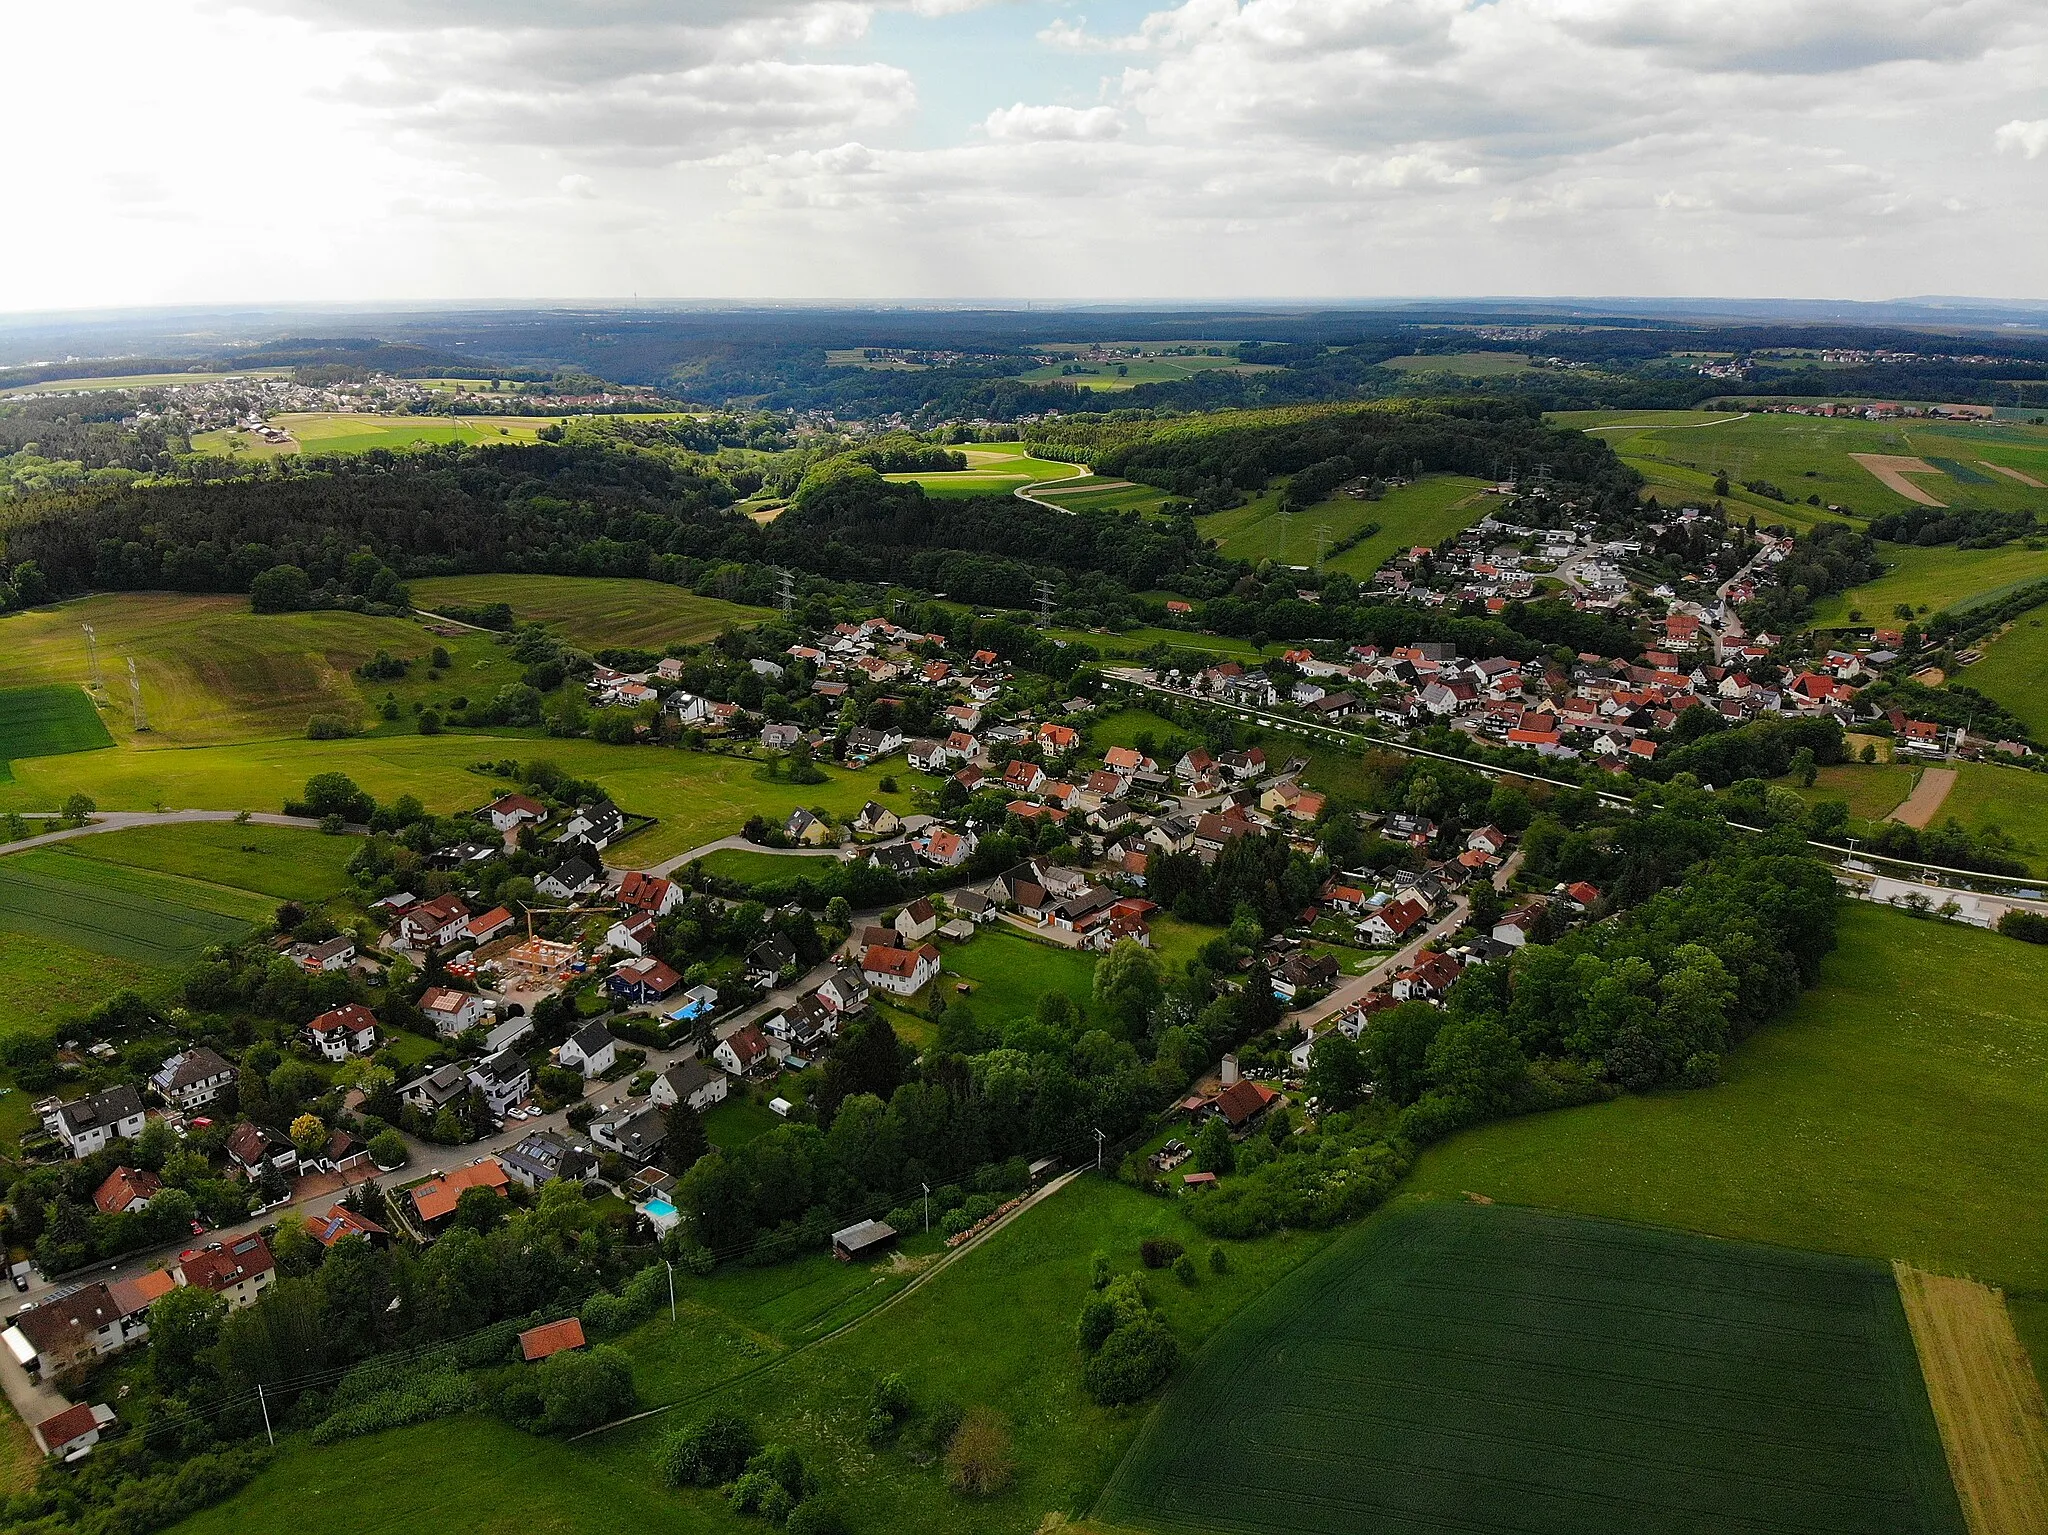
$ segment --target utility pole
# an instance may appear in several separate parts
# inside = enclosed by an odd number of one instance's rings
[[[96,631],[91,623],[82,624],[88,647],[92,690],[97,693],[103,691],[103,679],[97,649]]]
[[[1316,568],[1320,570],[1323,564],[1327,545],[1330,540],[1331,530],[1327,524],[1318,524],[1315,529],[1317,550],[1316,557]]]
[[[930,1229],[929,1210],[929,1200],[930,1190],[928,1182],[921,1182],[921,1188],[923,1192],[924,1229],[927,1235]]]
[[[794,601],[794,574],[786,568],[778,568],[777,572],[781,610],[786,619],[792,614]]]
[[[1291,510],[1287,502],[1283,501],[1280,506],[1278,514],[1280,533],[1280,547],[1277,559],[1281,563],[1287,563],[1291,545]]]
[[[270,1445],[274,1448],[275,1438],[267,1408],[267,1401],[263,1385],[259,1383],[258,1388],[259,1404],[261,1408],[266,1431],[266,1435]]]
[[[671,1312],[672,1326],[677,1320],[677,1307],[673,1275],[673,1262],[664,1257],[665,1266],[667,1270],[669,1297],[671,1305]]]
[[[127,663],[134,729],[138,732],[149,730],[149,726],[134,658],[130,656]]]
[[[1098,1142],[1096,1166],[1096,1170],[1100,1172],[1102,1168],[1104,1143],[1106,1142],[1106,1134],[1097,1127],[1093,1132]]]

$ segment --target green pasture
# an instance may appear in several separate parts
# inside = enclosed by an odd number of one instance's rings
[[[1523,354],[1485,351],[1474,352],[1401,356],[1389,359],[1380,365],[1399,372],[1415,374],[1443,374],[1461,377],[1493,378],[1530,371],[1529,358]]]
[[[2018,588],[2048,578],[2048,550],[2012,544],[1989,549],[1961,549],[1951,546],[1904,546],[1881,543],[1876,548],[1887,569],[1881,577],[1843,592],[1833,593],[1816,602],[1813,623],[1822,628],[1877,624],[1896,625],[1895,608],[1904,603],[1930,613],[1991,601]]]
[[[447,606],[509,605],[517,621],[544,623],[576,647],[593,650],[610,647],[660,650],[671,644],[698,644],[731,627],[759,623],[770,611],[697,595],[664,583],[637,579],[501,574],[433,578],[411,583],[414,605],[430,613]]]
[[[413,732],[412,702],[448,704],[456,697],[486,698],[520,679],[523,668],[487,634],[440,640],[415,622],[339,611],[258,615],[242,597],[167,593],[105,594],[0,617],[0,687],[78,691],[92,676],[85,626],[95,631],[104,686],[97,709],[103,730],[128,748],[187,747],[303,734],[312,715],[337,715],[385,732]],[[351,674],[380,650],[416,663],[403,680],[365,682]],[[149,730],[134,730],[126,667],[133,658]],[[399,722],[377,720],[373,705],[389,692],[405,709]],[[436,677],[427,664],[436,645],[450,653],[451,669]],[[69,728],[77,739],[85,724],[75,717]]]
[[[2012,837],[2035,874],[2048,876],[2048,776],[2021,768],[1978,763],[1949,764],[1959,775],[1936,818],[1937,823],[1952,817],[1972,831],[1995,827]]]
[[[345,412],[285,413],[268,418],[268,424],[292,434],[292,444],[271,444],[254,435],[231,428],[197,434],[191,439],[193,452],[231,458],[265,458],[293,454],[355,454],[379,449],[395,452],[453,444],[471,445],[536,441],[541,428],[555,423],[555,417],[459,417],[388,415]]]
[[[2023,614],[1983,646],[1981,659],[1962,671],[1955,679],[1994,699],[2029,728],[2036,738],[2048,739],[2048,608],[2037,608]]]
[[[1449,1204],[1405,1211],[1355,1230],[1240,1313],[1170,1389],[1096,1507],[1110,1526],[1165,1531],[1337,1535],[1368,1529],[1388,1535],[1576,1535],[1593,1530],[1719,1531],[1734,1528],[1834,1535],[1961,1535],[1964,1529],[1903,1309],[1886,1266],[1533,1211]]]
[[[1477,521],[1486,511],[1483,481],[1465,476],[1433,476],[1392,490],[1376,503],[1340,496],[1282,518],[1278,489],[1240,506],[1197,519],[1202,536],[1219,540],[1220,552],[1235,558],[1307,567],[1316,563],[1318,526],[1327,528],[1330,544],[1373,522],[1381,529],[1344,552],[1328,557],[1330,567],[1362,578],[1372,573],[1394,553],[1415,545],[1434,545]]]
[[[1828,801],[1845,801],[1853,820],[1882,821],[1909,796],[1919,769],[1904,763],[1849,764],[1819,768],[1814,785],[1808,789],[1786,779],[1784,783],[1812,804]]]
[[[1179,726],[1161,716],[1143,708],[1129,708],[1100,715],[1090,721],[1086,734],[1091,751],[1098,757],[1109,748],[1119,746],[1136,748],[1138,735],[1150,734],[1157,752],[1169,738],[1184,734]],[[1161,763],[1162,771],[1171,772],[1173,763]]]
[[[967,460],[966,470],[886,475],[891,482],[920,484],[930,496],[969,496],[1009,494],[1024,486],[1081,478],[1087,474],[1086,466],[1035,457],[1026,444],[1019,442],[967,444],[960,448]]]
[[[708,874],[750,886],[772,884],[800,877],[817,877],[826,872],[837,859],[836,854],[827,853],[807,855],[783,854],[742,849],[720,848],[695,861]]]
[[[931,782],[897,762],[859,771],[827,769],[827,782],[806,786],[764,778],[762,764],[749,758],[652,747],[608,746],[593,741],[475,734],[413,735],[321,741],[294,739],[248,742],[178,751],[92,753],[17,762],[12,782],[0,783],[0,810],[55,810],[75,791],[89,794],[101,810],[195,809],[272,810],[299,796],[308,777],[327,770],[346,773],[382,803],[411,793],[436,813],[459,813],[487,802],[508,788],[506,779],[469,770],[473,764],[508,758],[523,762],[545,757],[576,777],[598,781],[628,813],[656,817],[660,823],[615,845],[609,855],[624,866],[644,866],[739,830],[756,812],[780,822],[796,807],[821,807],[835,817],[849,817],[877,793],[878,778],[891,771],[901,784]]]
[[[175,970],[161,964],[121,958],[40,932],[15,931],[0,913],[0,1037],[24,1029],[46,1031],[81,1017],[109,996],[130,989],[146,995],[160,994],[175,978]],[[27,1123],[13,1124],[12,1109],[27,1102],[17,1091],[0,1098],[0,1139],[28,1128]]]
[[[1650,1222],[1731,1238],[1915,1264],[2036,1293],[2048,1288],[2048,1246],[2015,1238],[2048,1222],[2048,1189],[2036,1170],[2048,1164],[2048,1018],[2038,1001],[2048,986],[2048,951],[1989,933],[1853,902],[1842,913],[1839,948],[1825,962],[1822,980],[1792,1011],[1728,1053],[1725,1083],[1707,1090],[1662,1092],[1493,1124],[1460,1134],[1425,1153],[1408,1182],[1408,1197],[1455,1202],[1473,1193],[1509,1203]]]
[[[68,754],[112,746],[112,740],[89,693],[79,685],[51,684],[0,689],[0,774],[6,773],[5,763],[16,757],[38,757]]]
[[[242,370],[231,374],[185,373],[168,373],[65,379],[15,386],[0,391],[1,396],[56,392],[96,392],[215,384],[247,379],[288,377],[293,370],[286,368]]]
[[[67,856],[164,874],[209,885],[223,886],[281,901],[320,902],[339,894],[352,886],[346,866],[360,844],[358,838],[326,835],[313,830],[252,824],[194,823],[131,828],[84,837],[59,845]]]
[[[1155,626],[1140,626],[1116,633],[1101,633],[1085,630],[1055,629],[1050,631],[1055,638],[1092,647],[1106,659],[1128,659],[1141,656],[1160,644],[1185,650],[1208,653],[1223,658],[1254,660],[1265,654],[1250,641],[1236,637]]]
[[[1726,471],[1732,483],[1729,501],[1749,505],[1759,498],[1735,494],[1744,480],[1768,480],[1798,504],[1811,494],[1869,517],[1915,504],[1885,486],[1849,455],[1861,453],[1950,460],[1974,478],[1963,480],[1939,473],[1914,479],[1940,501],[2003,508],[2031,508],[2048,514],[2048,492],[1983,469],[1983,461],[2003,464],[2048,483],[2048,428],[2004,424],[1993,426],[1951,421],[1876,421],[1725,411],[1681,412],[1578,411],[1554,413],[1552,421],[1595,433],[1653,480],[1686,471],[1674,484],[1690,486],[1701,475],[1710,489],[1715,471]],[[1794,506],[1779,509],[1810,520],[1815,511]],[[1764,498],[1765,509],[1779,505]]]
[[[1027,383],[1067,383],[1086,390],[1104,392],[1125,390],[1141,384],[1177,382],[1209,372],[1219,371],[1244,374],[1275,371],[1272,365],[1239,363],[1233,356],[1188,355],[1184,356],[1149,355],[1141,358],[1080,362],[1062,359],[1016,375],[1017,381]],[[1084,371],[1068,372],[1068,368],[1078,368]]]

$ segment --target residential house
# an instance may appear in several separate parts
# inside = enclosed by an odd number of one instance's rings
[[[876,848],[869,855],[869,864],[905,879],[914,875],[920,870],[918,848],[912,843],[897,842]]]
[[[949,898],[949,903],[958,915],[973,923],[984,924],[993,920],[998,914],[998,909],[993,901],[983,892],[976,890],[964,890],[953,893]]]
[[[231,1310],[250,1306],[277,1281],[275,1260],[262,1233],[258,1232],[211,1245],[183,1256],[175,1273],[180,1284],[205,1289],[223,1298]]]
[[[504,1049],[487,1056],[469,1069],[468,1079],[481,1095],[493,1119],[503,1121],[508,1110],[527,1098],[532,1084],[532,1071],[524,1058],[511,1049]]]
[[[871,800],[866,802],[852,824],[856,836],[878,837],[895,835],[901,828],[901,819],[892,809]]]
[[[1308,993],[1327,989],[1335,984],[1341,972],[1337,959],[1329,954],[1314,955],[1296,954],[1288,957],[1272,974],[1272,991],[1277,1000],[1291,1003]]]
[[[744,1078],[773,1063],[770,1043],[760,1027],[749,1023],[717,1044],[713,1052],[713,1061],[731,1075]]]
[[[704,1062],[692,1057],[679,1062],[657,1076],[650,1088],[649,1097],[652,1102],[665,1108],[682,1102],[701,1113],[726,1099],[731,1079],[723,1073],[710,1070]]]
[[[1495,942],[1517,949],[1527,944],[1543,920],[1547,909],[1545,902],[1537,901],[1528,904],[1506,915],[1494,926],[1490,935]]]
[[[683,903],[686,891],[669,879],[633,870],[623,876],[617,895],[618,904],[629,912],[657,918],[667,915]]]
[[[573,1034],[557,1051],[557,1062],[563,1069],[579,1070],[586,1080],[601,1076],[617,1063],[617,1041],[611,1036],[603,1023],[594,1021]]]
[[[831,824],[813,815],[807,809],[799,808],[792,811],[785,824],[784,833],[789,841],[802,845],[819,846],[836,841],[836,835]]]
[[[620,963],[606,979],[606,988],[612,996],[630,1006],[640,1006],[653,1003],[670,994],[681,984],[682,976],[671,967],[658,959],[649,957]]]
[[[613,923],[606,931],[604,942],[607,947],[637,957],[646,955],[651,949],[656,937],[656,924],[653,918],[644,914],[633,914]]]
[[[933,825],[910,844],[920,858],[937,867],[949,869],[960,867],[973,854],[979,842],[971,830],[957,831],[947,826]]]
[[[470,944],[481,945],[498,937],[514,927],[515,919],[511,911],[502,905],[474,918],[465,924],[462,936]]]
[[[345,1062],[352,1055],[367,1055],[376,1048],[378,1021],[368,1008],[359,1003],[347,1003],[319,1015],[307,1025],[307,1035],[324,1059],[336,1063]]]
[[[656,1156],[665,1137],[665,1112],[660,1106],[644,1104],[636,1108],[620,1106],[599,1115],[591,1120],[587,1130],[591,1141],[601,1148],[619,1153],[638,1165],[644,1165]]]
[[[372,1246],[383,1247],[388,1245],[389,1233],[382,1225],[338,1203],[323,1216],[308,1216],[303,1229],[326,1249],[330,1250],[345,1237],[359,1237]]]
[[[750,951],[747,963],[746,978],[749,984],[765,988],[774,986],[795,970],[798,958],[793,946],[787,939],[778,934],[765,939]]]
[[[592,805],[578,809],[565,824],[558,840],[564,842],[578,839],[601,851],[621,836],[625,828],[625,816],[610,800],[601,800]]]
[[[834,1011],[843,1015],[855,1014],[865,1009],[869,1001],[869,989],[860,971],[850,966],[840,965],[817,987],[817,993]]]
[[[1279,1100],[1279,1093],[1247,1078],[1241,1078],[1218,1093],[1212,1105],[1213,1111],[1222,1117],[1233,1132],[1241,1132],[1250,1126]]]
[[[1430,916],[1428,908],[1413,897],[1405,897],[1386,904],[1363,920],[1359,926],[1360,933],[1368,942],[1388,946],[1399,944]]]
[[[46,1381],[148,1336],[148,1306],[177,1285],[171,1274],[158,1272],[134,1280],[92,1281],[23,1310],[0,1337],[17,1362]]]
[[[877,729],[857,727],[849,732],[846,742],[846,759],[856,764],[866,764],[886,758],[905,746],[905,738],[892,728]]]
[[[908,742],[906,752],[909,765],[918,771],[935,773],[944,771],[954,760],[944,741],[927,738],[917,738]]]
[[[941,964],[940,952],[928,942],[916,950],[870,947],[864,952],[861,966],[863,977],[870,986],[900,996],[909,996],[918,991],[938,974]]]
[[[582,1180],[597,1170],[597,1153],[584,1141],[549,1131],[533,1131],[498,1159],[511,1179],[530,1189],[558,1179]]]
[[[298,1153],[292,1143],[278,1132],[245,1120],[235,1125],[228,1136],[226,1151],[228,1160],[251,1184],[257,1181],[268,1171],[273,1171],[288,1179],[296,1176],[300,1170]]]
[[[934,908],[928,899],[920,897],[902,908],[898,913],[893,924],[897,932],[906,944],[918,943],[929,937],[936,929],[938,919]]]
[[[1430,951],[1419,954],[1413,966],[1398,973],[1390,988],[1394,997],[1400,1001],[1423,1000],[1438,1000],[1446,994],[1461,972],[1462,967],[1456,958],[1446,953]]]
[[[422,995],[419,1005],[422,1013],[442,1037],[451,1038],[488,1020],[492,1014],[492,1004],[483,997],[445,987],[431,987]]]
[[[465,1099],[473,1087],[461,1065],[449,1063],[415,1079],[400,1089],[402,1102],[431,1117],[440,1109]]]
[[[487,1188],[504,1197],[510,1179],[503,1166],[494,1158],[488,1157],[429,1179],[407,1191],[412,1205],[414,1218],[422,1230],[431,1232],[454,1214],[462,1194],[473,1188]]]
[[[341,935],[322,942],[293,944],[287,955],[310,974],[330,973],[344,970],[357,956],[357,943],[352,935]]]
[[[511,833],[524,824],[544,822],[548,812],[543,804],[524,794],[506,794],[485,809],[494,829],[503,834]]]
[[[802,728],[796,724],[782,723],[765,724],[760,733],[761,744],[772,750],[787,752],[803,738]]]
[[[539,876],[535,882],[537,891],[556,901],[570,902],[597,888],[602,881],[598,870],[581,855],[572,855],[562,860],[555,869]]]
[[[62,1141],[74,1160],[90,1156],[118,1140],[132,1140],[142,1131],[146,1118],[142,1100],[135,1088],[124,1084],[60,1105],[45,1126]]]
[[[189,1112],[202,1107],[211,1102],[236,1079],[235,1070],[227,1060],[209,1047],[202,1046],[178,1052],[167,1058],[150,1080],[150,1087],[167,1105]]]
[[[413,904],[400,914],[396,928],[397,946],[422,951],[436,950],[457,941],[472,914],[460,897],[450,893]]]
[[[123,1166],[115,1168],[95,1191],[95,1205],[102,1214],[134,1213],[146,1208],[149,1202],[163,1187],[161,1180],[152,1172]]]

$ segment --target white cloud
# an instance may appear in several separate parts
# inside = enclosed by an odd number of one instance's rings
[[[1021,103],[992,111],[982,125],[991,140],[1021,142],[1056,140],[1099,141],[1120,137],[1127,127],[1120,112],[1111,105],[1082,109],[1057,105],[1028,105]]]
[[[2039,157],[2048,150],[2048,119],[2027,121],[2018,119],[2008,122],[1997,129],[1994,138],[1995,147],[1999,153],[2017,153],[2031,160]]]

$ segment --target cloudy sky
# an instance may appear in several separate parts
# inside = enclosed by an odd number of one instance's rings
[[[1884,298],[1926,293],[2048,298],[2048,7],[2039,0],[842,0],[118,0],[42,5],[9,5],[12,229],[0,248],[0,310],[179,302],[650,297],[826,299],[1105,299],[1605,294]]]

